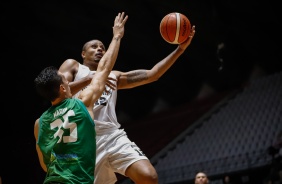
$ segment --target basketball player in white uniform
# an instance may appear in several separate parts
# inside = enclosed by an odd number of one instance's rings
[[[176,49],[165,58],[159,62],[150,70],[137,70],[126,72],[114,71],[113,70],[109,76],[111,83],[108,82],[108,86],[106,86],[106,90],[95,104],[94,111],[96,134],[97,153],[94,184],[114,184],[117,180],[115,172],[128,177],[136,184],[146,183],[147,184],[158,184],[158,177],[156,171],[149,160],[135,144],[135,143],[129,140],[124,130],[120,128],[120,124],[118,123],[115,111],[117,95],[117,89],[128,89],[150,83],[156,81],[170,68],[186,49],[190,44],[195,32],[195,26],[192,26],[189,38],[183,43],[178,45]],[[78,95],[79,91],[87,86],[95,73],[98,63],[106,51],[105,47],[101,41],[97,40],[92,40],[84,44],[82,51],[83,65],[77,61],[72,59],[67,59],[61,66],[59,71],[62,72],[70,83],[72,94],[76,94],[74,97]]]

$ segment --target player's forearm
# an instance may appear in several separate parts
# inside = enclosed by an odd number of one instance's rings
[[[36,149],[39,161],[41,168],[46,172],[47,172],[47,168],[43,160],[43,156],[41,151],[38,145],[36,143]]]
[[[97,73],[99,71],[103,71],[103,70],[108,72],[108,74],[109,74],[111,70],[112,70],[117,58],[121,41],[121,37],[117,36],[114,36],[111,42],[107,51],[103,57],[100,61],[97,69]]]
[[[89,84],[91,82],[91,78],[87,77],[85,77],[81,79],[80,80],[69,83],[70,88],[72,93],[72,95],[74,95]]]
[[[118,89],[126,89],[135,87],[150,83],[156,81],[173,65],[183,52],[183,51],[178,48],[177,48],[165,58],[157,63],[151,70],[145,70],[143,69],[135,70],[122,74],[119,78]]]
[[[149,77],[159,78],[172,66],[181,55],[184,52],[178,48],[177,48],[165,58],[159,62],[151,69],[150,75]]]
[[[116,61],[120,45],[121,38],[119,37],[113,37],[113,38],[107,51],[100,61],[98,65],[97,71],[91,81],[90,86],[92,88],[90,93],[91,93],[90,97],[92,102],[90,104],[98,99],[104,90],[105,88],[107,78],[111,71]],[[88,101],[89,98],[87,97],[85,101]],[[86,90],[90,90],[90,87],[89,89]],[[96,95],[93,94],[97,93],[96,94]]]

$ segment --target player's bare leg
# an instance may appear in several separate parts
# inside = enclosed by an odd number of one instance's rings
[[[125,173],[135,184],[158,184],[158,177],[157,173],[155,169],[152,165],[149,160],[139,160],[128,167]]]

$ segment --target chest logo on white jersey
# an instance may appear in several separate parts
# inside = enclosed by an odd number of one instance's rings
[[[101,97],[95,102],[95,106],[101,106],[99,105],[106,106],[108,102],[108,100],[111,96],[113,91],[113,90],[107,86],[106,85],[106,90],[102,93]]]

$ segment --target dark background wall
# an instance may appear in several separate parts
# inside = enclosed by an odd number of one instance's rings
[[[138,1],[134,0],[126,1],[119,0],[115,1],[104,0],[99,2],[82,0],[84,1],[19,1],[1,2],[1,64],[1,73],[2,83],[1,92],[2,100],[1,153],[0,169],[3,176],[4,183],[15,183],[21,181],[17,175],[24,175],[28,183],[37,183],[41,178],[41,172],[37,159],[33,134],[33,124],[36,118],[50,105],[37,96],[33,87],[33,80],[40,70],[49,65],[59,66],[65,59],[72,58],[81,61],[80,55],[82,46],[85,42],[91,39],[101,39],[107,47],[112,37],[112,27],[114,19],[118,12],[125,11],[129,16],[117,63],[113,69],[124,71],[142,68],[149,69],[156,63],[169,54],[177,46],[166,43],[161,37],[159,31],[159,23],[164,16],[171,12],[179,12],[185,14],[196,27],[196,34],[191,45],[175,64],[158,82],[130,90],[121,90],[118,97],[117,110],[120,122],[141,119],[152,113],[179,106],[192,101],[197,98],[203,98],[209,95],[238,87],[245,84],[249,79],[274,72],[281,71],[281,15],[278,4],[271,1],[258,2],[254,1],[240,1],[202,0],[198,1],[168,0],[157,1],[153,0]]]

